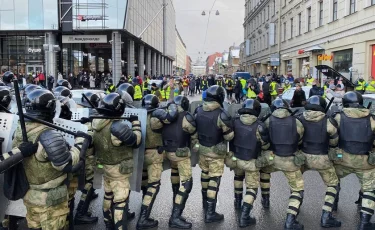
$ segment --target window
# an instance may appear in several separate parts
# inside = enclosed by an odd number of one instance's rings
[[[320,1],[319,4],[319,26],[322,26],[323,24],[323,1]]]
[[[263,20],[265,23],[266,19],[266,9],[264,9],[264,14],[263,12],[264,20]]]
[[[267,9],[267,20],[269,20],[270,14],[270,7],[268,4]]]
[[[282,6],[286,6],[287,2],[287,0],[284,0],[284,5]]]
[[[273,3],[273,15],[275,15],[276,11],[276,1],[274,0]],[[374,1],[375,1],[375,0],[372,0]],[[374,4],[375,4],[375,3],[374,2]]]
[[[338,0],[333,0],[333,21],[337,20],[337,16],[338,4]]]
[[[293,22],[293,18],[291,18],[290,20],[291,26],[291,28],[290,33],[291,31],[290,38],[294,37],[293,36],[293,25],[294,27]]]
[[[352,63],[353,51],[352,49],[347,49],[349,50],[345,50],[334,52],[333,59],[333,68],[339,72],[342,73],[349,73],[349,68],[352,67]]]
[[[267,33],[266,36],[266,48],[269,48],[269,33]]]
[[[298,35],[301,35],[302,27],[302,16],[300,12],[298,15]]]
[[[310,6],[307,10],[307,31],[309,32],[311,29],[311,8]]]
[[[260,24],[262,21],[262,11],[260,14]]]
[[[284,38],[283,36],[283,41],[287,40],[286,39],[286,30],[287,32],[286,27],[286,22],[284,22],[283,25],[284,31],[283,32]]]
[[[375,0],[371,0],[371,5],[375,5]]]
[[[355,6],[356,0],[350,0],[350,14],[353,14],[355,11]]]

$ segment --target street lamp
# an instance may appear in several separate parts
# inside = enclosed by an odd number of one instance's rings
[[[221,15],[219,14],[221,13],[217,10],[215,14],[217,16]],[[201,15],[204,16],[206,15],[205,11],[203,11]],[[209,12],[210,15],[212,11],[213,10],[207,12]]]

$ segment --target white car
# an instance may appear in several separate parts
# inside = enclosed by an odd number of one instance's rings
[[[72,95],[72,99],[79,99],[79,101],[82,97],[82,93],[93,92],[91,93],[98,94],[102,99],[105,95],[105,92],[102,90],[83,89],[80,89],[76,90],[71,90]]]
[[[290,102],[292,100],[294,93],[296,89],[296,87],[293,87],[283,92],[283,95],[282,93],[281,98],[287,101],[288,102]],[[309,97],[309,95],[310,89],[313,87],[309,86],[303,86],[302,89],[305,93],[306,99],[310,98]]]
[[[375,111],[375,94],[364,94],[363,97],[363,106],[367,108],[370,102],[372,102],[372,104],[370,108],[371,113],[374,113]]]

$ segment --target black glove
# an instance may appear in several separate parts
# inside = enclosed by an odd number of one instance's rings
[[[26,142],[22,142],[18,147],[18,148],[21,152],[24,158],[29,157],[36,153],[38,149],[38,143]]]
[[[138,116],[134,115],[132,115],[128,118],[126,119],[131,122],[138,121]]]
[[[79,122],[82,124],[84,124],[92,121],[91,120],[91,119],[86,117],[82,117]]]

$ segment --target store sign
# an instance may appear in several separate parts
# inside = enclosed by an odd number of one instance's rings
[[[90,44],[86,44],[86,48],[99,49],[111,49],[112,47],[112,45],[108,43],[88,43]]]
[[[270,65],[273,66],[279,66],[280,64],[280,58],[279,54],[271,54],[270,57]]]
[[[300,54],[304,54],[306,52],[303,50],[298,50],[297,54],[298,52],[299,56]]]
[[[39,48],[40,49],[29,48],[28,49],[28,53],[40,53],[43,51]]]
[[[103,20],[104,17],[101,15],[79,15],[78,14],[77,19],[81,21],[86,21],[95,20],[95,21],[99,20]]]
[[[107,35],[62,35],[62,43],[107,43]]]
[[[332,61],[333,59],[333,55],[321,54],[323,55],[319,55],[318,57],[318,61]]]

